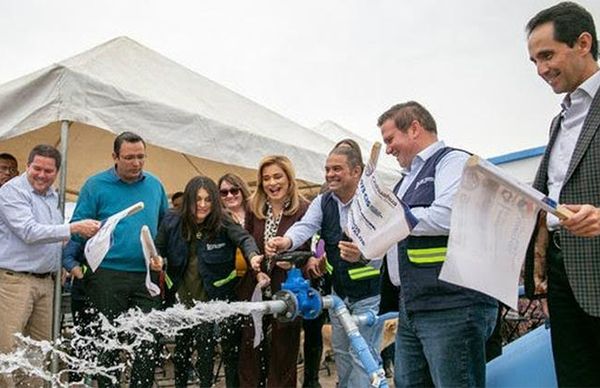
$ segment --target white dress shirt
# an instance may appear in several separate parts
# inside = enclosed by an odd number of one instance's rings
[[[563,109],[561,122],[556,139],[552,147],[549,158],[548,171],[548,197],[552,199],[558,203],[560,194],[572,156],[586,117],[594,97],[600,86],[600,71],[597,72],[581,84],[576,90],[571,93],[566,95],[561,105]],[[557,230],[559,227],[559,221],[557,217],[549,213],[547,214],[547,226],[549,230]]]
[[[411,212],[419,221],[410,234],[417,236],[430,236],[449,235],[451,212],[454,196],[458,189],[465,164],[469,156],[466,152],[452,151],[443,157],[438,163],[434,180],[435,198],[432,204],[428,207],[411,208]],[[437,141],[418,153],[412,161],[410,166],[406,170],[402,181],[396,193],[398,198],[402,198],[429,158],[442,148],[446,147],[443,141]],[[387,263],[390,280],[396,286],[400,285],[400,278],[399,274],[397,244],[394,244],[387,253]]]

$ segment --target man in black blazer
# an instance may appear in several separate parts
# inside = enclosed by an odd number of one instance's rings
[[[526,268],[528,295],[547,291],[554,359],[559,386],[600,386],[600,123],[600,73],[597,61],[598,45],[593,18],[588,11],[575,3],[563,2],[540,12],[531,19],[527,25],[529,55],[539,74],[557,94],[566,93],[562,103],[562,112],[552,120],[549,142],[534,182],[534,187],[545,193],[556,202],[565,204],[574,214],[562,222],[553,216],[542,214],[527,255]]]

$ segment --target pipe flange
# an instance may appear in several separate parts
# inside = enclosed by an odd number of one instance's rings
[[[281,322],[289,322],[294,320],[298,315],[298,301],[294,293],[286,290],[280,290],[271,298],[274,300],[279,300],[284,302],[286,306],[286,310],[279,314],[274,316]]]

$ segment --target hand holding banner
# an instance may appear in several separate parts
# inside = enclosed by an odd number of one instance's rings
[[[517,308],[519,277],[526,250],[540,209],[551,212],[561,218],[567,218],[570,213],[568,209],[558,206],[543,194],[509,176],[506,172],[477,156],[472,156],[465,166],[459,189],[454,199],[447,255],[438,279],[482,292],[496,298],[512,308]]]
[[[146,274],[145,285],[151,296],[155,296],[160,295],[161,292],[160,287],[152,282],[150,272],[150,262],[153,257],[158,257],[158,253],[153,241],[150,231],[148,226],[144,225],[140,232],[140,239],[145,260],[146,268]]]
[[[377,142],[373,145],[370,158],[360,180],[348,214],[347,234],[358,246],[364,257],[368,259],[380,258],[385,254],[391,245],[406,238],[417,221],[408,208],[396,196],[392,191],[380,185],[374,173],[381,148],[381,144]]]
[[[95,235],[86,242],[84,250],[87,261],[91,270],[95,272],[110,249],[112,245],[112,234],[119,221],[126,217],[136,213],[144,208],[144,202],[139,202],[111,216],[102,222],[102,226]]]

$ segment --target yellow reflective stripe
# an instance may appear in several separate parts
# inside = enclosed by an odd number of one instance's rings
[[[165,282],[168,289],[171,289],[173,287],[173,283],[171,279],[165,271]]]
[[[445,261],[447,251],[447,247],[438,247],[436,248],[408,249],[407,252],[410,261],[414,263],[421,264],[425,264],[436,263]]]
[[[237,277],[237,271],[234,269],[226,278],[213,282],[213,285],[216,287],[220,287],[228,283],[233,280]]]
[[[326,258],[325,261],[326,259],[326,269],[327,273],[331,275],[333,272],[333,267]]]
[[[362,267],[348,270],[348,273],[351,280],[358,280],[371,277],[377,276],[380,274],[380,270],[369,266],[366,266]]]

